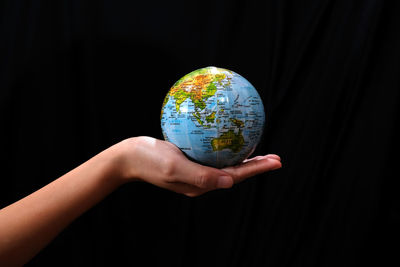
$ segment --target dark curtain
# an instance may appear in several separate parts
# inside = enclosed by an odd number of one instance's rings
[[[255,154],[277,153],[282,157],[283,168],[248,180],[228,190],[215,191],[196,198],[189,198],[143,183],[134,183],[123,186],[74,222],[26,266],[351,266],[399,264],[400,213],[397,180],[400,176],[398,159],[399,139],[400,2],[379,0],[351,1],[316,0],[218,1],[83,1],[76,0],[42,1],[2,0],[0,4],[0,158],[0,206],[4,207],[43,186],[115,143],[132,136],[146,135],[161,138],[160,110],[163,99],[172,84],[188,72],[205,66],[216,66],[231,69],[248,79],[259,91],[265,105],[266,129]]]

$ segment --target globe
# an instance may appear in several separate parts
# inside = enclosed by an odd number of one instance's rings
[[[186,75],[177,81],[168,92],[162,105],[161,114],[161,126],[163,134],[165,140],[173,143],[192,160],[205,165],[220,168],[239,164],[253,153],[261,138],[263,131],[265,119],[264,107],[261,99],[255,88],[242,76],[230,70],[216,67],[206,67],[194,71]]]

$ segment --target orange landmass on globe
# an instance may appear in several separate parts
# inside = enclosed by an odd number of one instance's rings
[[[173,96],[175,98],[177,111],[179,112],[181,104],[188,98],[190,98],[197,108],[204,109],[205,107],[205,100],[215,94],[216,88],[212,83],[215,77],[211,74],[199,74],[192,77],[189,77],[178,84],[172,87],[169,93],[169,96]]]

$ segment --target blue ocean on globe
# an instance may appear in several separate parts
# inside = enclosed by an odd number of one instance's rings
[[[219,168],[239,164],[253,153],[262,136],[265,120],[264,106],[258,92],[245,78],[230,70],[214,67],[206,67],[194,71],[186,75],[177,81],[169,91],[164,100],[161,112],[161,126],[163,134],[165,140],[173,143],[178,147],[191,159],[202,164]]]

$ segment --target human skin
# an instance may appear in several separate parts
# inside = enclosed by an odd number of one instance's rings
[[[222,169],[218,169],[200,165],[187,159],[177,147],[171,143],[148,137],[133,137],[116,144],[96,155],[87,161],[44,187],[16,202],[0,210],[0,266],[21,266],[31,259],[71,222],[120,186],[126,183],[134,181],[143,181],[190,197],[194,197],[219,188],[229,188],[241,181],[257,174],[281,168],[280,156],[274,155],[259,156],[245,161],[239,165]]]

